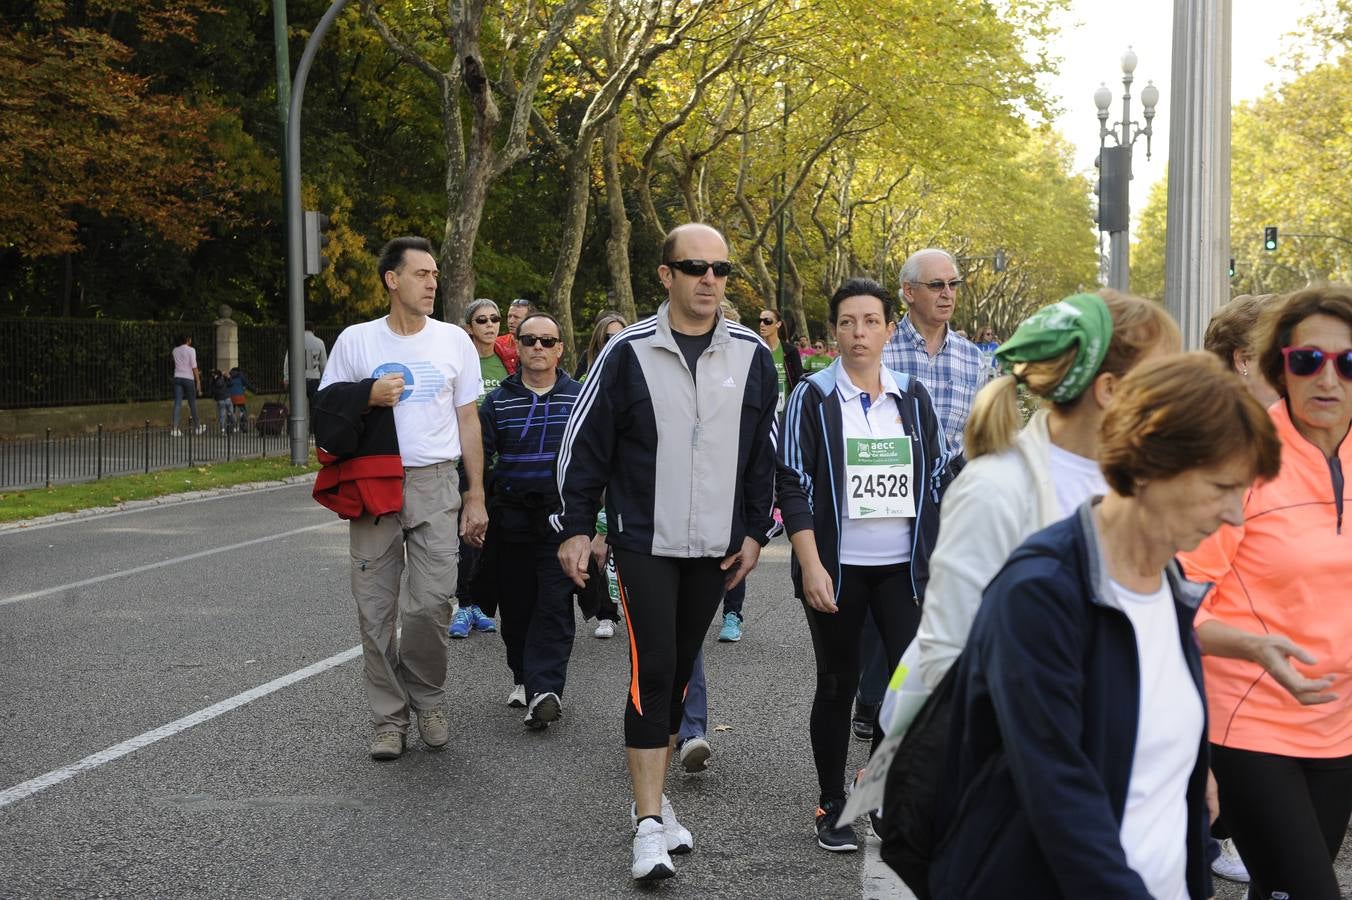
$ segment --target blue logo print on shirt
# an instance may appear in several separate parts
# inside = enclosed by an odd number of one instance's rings
[[[395,373],[404,376],[405,388],[399,397],[399,402],[432,402],[447,383],[446,377],[437,366],[427,361],[419,361],[407,365],[396,362],[383,363],[374,370],[371,377],[379,378],[386,374]]]
[[[401,363],[393,362],[381,364],[373,371],[371,377],[378,379],[388,374],[399,374],[404,378],[405,388],[398,399],[402,401],[407,400],[412,395],[415,382],[413,372]]]

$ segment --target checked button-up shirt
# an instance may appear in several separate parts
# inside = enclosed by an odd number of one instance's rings
[[[928,353],[925,339],[913,325],[908,312],[900,321],[893,337],[883,348],[883,362],[886,366],[917,378],[930,393],[936,412],[943,424],[949,447],[955,451],[963,449],[963,431],[976,393],[990,377],[991,369],[974,343],[946,328],[944,342],[938,353],[932,357]]]

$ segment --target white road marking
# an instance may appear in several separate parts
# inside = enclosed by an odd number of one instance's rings
[[[31,600],[95,584],[205,557],[235,550],[257,544],[270,542],[290,536],[346,523],[341,518],[322,523],[197,552],[86,579],[36,591],[0,598],[0,606]]]
[[[52,771],[9,788],[0,792],[0,808],[31,796],[84,772],[89,771],[192,727],[210,720],[255,700],[344,663],[359,656],[363,652],[360,644],[330,657],[278,678],[86,757],[72,764]]]

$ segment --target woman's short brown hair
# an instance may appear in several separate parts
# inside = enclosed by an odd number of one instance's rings
[[[1282,398],[1288,397],[1282,349],[1290,345],[1292,332],[1298,324],[1313,315],[1321,314],[1342,320],[1352,329],[1352,289],[1345,285],[1327,285],[1306,288],[1279,299],[1268,307],[1259,321],[1254,345],[1258,352],[1259,371]]]
[[[1252,339],[1256,325],[1264,308],[1276,295],[1270,294],[1257,295],[1238,295],[1216,311],[1208,324],[1204,338],[1204,348],[1217,356],[1227,369],[1234,371],[1234,353],[1239,350],[1244,357],[1254,356]]]
[[[1133,496],[1140,481],[1170,478],[1189,470],[1218,465],[1238,455],[1248,454],[1253,478],[1272,479],[1280,470],[1281,444],[1272,421],[1238,376],[1228,370],[1210,353],[1199,351],[1147,361],[1134,369],[1120,382],[1100,428],[1099,461],[1109,487],[1120,496]]]

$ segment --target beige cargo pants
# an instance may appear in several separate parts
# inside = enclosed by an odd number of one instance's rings
[[[405,469],[402,510],[379,518],[366,515],[350,522],[351,585],[358,613],[363,651],[364,679],[375,731],[408,731],[411,710],[440,709],[443,703],[449,639],[450,599],[455,591],[460,499],[455,460],[432,465]],[[408,567],[407,599],[401,615],[399,600],[401,576]]]

